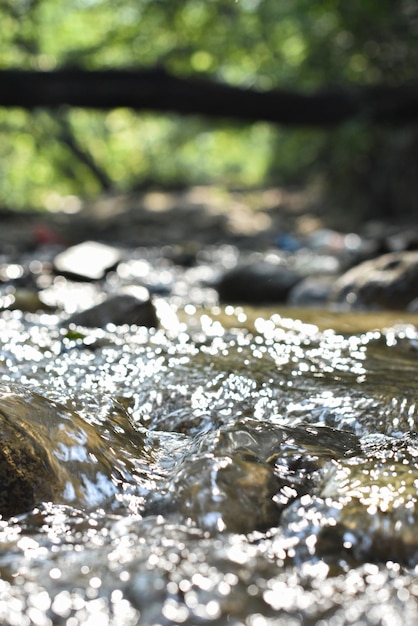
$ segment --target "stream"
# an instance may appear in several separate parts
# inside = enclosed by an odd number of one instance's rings
[[[0,531],[0,623],[12,626],[109,626],[197,624],[261,626],[286,625],[416,625],[418,612],[418,542],[417,525],[418,449],[416,391],[418,356],[417,326],[395,315],[363,315],[242,308],[233,306],[200,308],[191,304],[178,309],[159,330],[130,326],[70,330],[58,323],[57,315],[7,311],[0,317],[0,418],[2,422],[2,470],[10,482],[2,487]],[[16,452],[7,447],[12,437],[22,443]]]

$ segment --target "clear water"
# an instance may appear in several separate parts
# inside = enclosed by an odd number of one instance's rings
[[[21,490],[22,511],[0,521],[0,623],[10,625],[140,625],[200,624],[270,626],[363,624],[412,625],[418,620],[417,406],[418,332],[413,324],[389,326],[384,330],[361,329],[338,332],[343,325],[337,315],[310,324],[276,314],[256,314],[252,320],[241,309],[211,312],[189,308],[175,324],[157,331],[131,327],[68,333],[53,316],[4,315],[0,322],[0,416],[3,426],[2,451],[13,489]],[[16,428],[26,447],[13,466],[7,454],[7,434]]]

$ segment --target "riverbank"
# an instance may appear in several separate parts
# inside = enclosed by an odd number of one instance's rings
[[[290,307],[299,318],[308,319],[311,308],[328,310],[343,311],[354,297],[344,286],[341,300],[330,298],[339,278],[350,268],[386,253],[402,254],[414,247],[418,238],[417,230],[403,223],[371,222],[356,225],[356,229],[342,229],[348,217],[323,209],[314,195],[291,190],[271,189],[249,192],[196,187],[174,192],[151,191],[143,194],[110,196],[82,204],[76,198],[67,198],[60,213],[28,214],[4,212],[1,216],[0,243],[0,306],[30,312],[46,310],[68,315],[82,311],[128,288],[143,287],[153,299],[165,299],[176,311],[190,305],[208,309],[219,304],[284,307]],[[406,282],[402,273],[394,279],[392,270],[384,275],[379,269],[385,295]],[[89,241],[104,243],[104,267],[96,244],[87,252],[84,243]],[[416,297],[413,277],[404,299],[407,304]],[[139,318],[121,318],[118,313],[110,322],[141,323]],[[377,295],[374,301],[361,312],[380,308]],[[398,297],[390,308],[407,310]],[[68,252],[64,268],[56,261]],[[390,256],[386,265],[391,269],[395,262]],[[410,274],[410,268],[399,265],[404,274]],[[90,270],[99,264],[97,277]],[[418,263],[414,257],[412,261],[418,273]],[[78,274],[80,266],[90,269]]]

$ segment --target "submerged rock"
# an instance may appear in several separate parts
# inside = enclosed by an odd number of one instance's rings
[[[150,512],[177,515],[183,520],[190,518],[200,528],[214,533],[223,532],[246,533],[278,526],[282,512],[291,502],[314,489],[315,485],[313,477],[324,463],[331,458],[352,454],[358,445],[358,439],[352,434],[325,427],[295,428],[276,426],[249,419],[239,426],[222,428],[196,436],[173,468],[167,483],[165,499],[149,501]]]
[[[334,552],[338,544],[357,559],[386,562],[390,560],[412,566],[418,565],[418,538],[416,530],[416,519],[418,508],[418,482],[415,468],[418,456],[418,438],[414,435],[407,435],[399,439],[380,437],[364,444],[364,456],[335,461],[327,467],[323,475],[323,483],[320,493],[321,497],[327,499],[328,518],[333,511],[333,518],[330,525],[324,525],[324,531],[320,537],[320,549],[327,551],[327,543]],[[330,506],[330,500],[334,502],[334,507]]]
[[[278,524],[281,511],[272,498],[280,490],[280,484],[274,474],[273,468],[256,457],[242,451],[238,451],[230,456],[209,457],[197,458],[182,465],[170,486],[169,495],[177,503],[178,509],[185,518],[189,517],[201,528],[214,532],[227,531],[239,533],[247,533],[256,529],[263,530]]]
[[[115,497],[127,480],[132,481],[136,466],[128,460],[129,454],[121,445],[121,433],[125,438],[126,445],[133,441],[138,459],[142,456],[144,439],[143,434],[133,429],[127,415],[120,406],[114,422],[112,416],[102,422],[100,430],[89,424],[75,412],[58,403],[49,400],[20,386],[11,385],[0,385],[0,515],[7,517],[27,511],[42,502],[69,503],[82,508],[93,508]]]
[[[348,271],[335,282],[334,287],[330,295],[331,302],[343,305],[344,308],[357,309],[405,309],[418,295],[418,252],[395,252],[386,254],[375,259],[366,261]]]

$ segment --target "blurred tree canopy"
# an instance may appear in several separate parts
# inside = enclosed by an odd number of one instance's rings
[[[203,77],[236,86],[270,90],[278,88],[311,92],[320,88],[383,84],[396,87],[415,83],[418,66],[418,6],[415,0],[352,0],[348,3],[341,0],[288,0],[284,3],[273,0],[73,0],[67,4],[56,0],[15,0],[0,3],[0,69],[43,70],[74,68],[89,70],[143,69],[161,67],[177,77]],[[418,133],[416,124],[398,127],[372,127],[360,119],[332,129],[286,128],[263,122],[211,121],[198,116],[183,117],[170,113],[135,112],[128,108],[99,111],[63,107],[57,110],[10,108],[0,108],[0,204],[13,208],[61,209],[75,196],[89,197],[108,190],[128,191],[150,185],[213,183],[236,187],[303,184],[315,178],[334,193],[334,202],[373,215],[392,215],[396,210],[413,211],[417,198]]]

